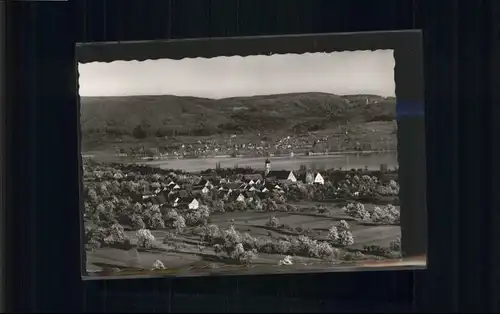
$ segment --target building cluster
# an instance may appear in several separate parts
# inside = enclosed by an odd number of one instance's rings
[[[254,198],[263,199],[270,197],[275,193],[282,193],[285,185],[301,183],[306,184],[324,184],[324,177],[318,172],[308,172],[299,176],[292,171],[279,170],[281,171],[272,170],[270,161],[266,160],[264,173],[245,174],[240,179],[232,180],[214,175],[209,175],[201,177],[200,181],[194,184],[180,183],[171,178],[160,187],[153,191],[145,190],[141,192],[141,202],[150,202],[157,205],[169,205],[175,208],[184,209],[197,209],[201,204],[200,200],[209,197],[214,197],[229,202],[246,202]]]

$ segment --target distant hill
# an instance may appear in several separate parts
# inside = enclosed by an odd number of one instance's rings
[[[219,133],[271,132],[292,132],[299,133],[324,129],[348,122],[352,124],[374,121],[390,121],[395,119],[396,99],[370,95],[359,95],[341,96],[323,93],[295,93],[260,96],[213,99],[165,95],[155,96],[99,97],[81,97],[81,130],[84,138],[100,138],[130,136],[137,138],[158,137],[177,135],[207,135]]]

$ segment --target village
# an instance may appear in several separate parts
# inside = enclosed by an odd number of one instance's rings
[[[142,142],[136,145],[128,143],[125,147],[119,143],[115,143],[115,153],[117,157],[152,160],[175,158],[187,158],[225,156],[239,157],[243,156],[252,157],[294,155],[301,155],[326,154],[335,152],[356,151],[393,151],[397,149],[395,134],[391,134],[393,126],[385,122],[372,122],[362,127],[358,126],[342,127],[325,132],[321,131],[307,132],[300,134],[281,136],[262,133],[231,134],[214,138],[210,136],[190,136],[185,139],[181,136],[166,136],[157,138],[155,142],[148,143]],[[380,136],[380,128],[388,128],[386,136]],[[377,130],[377,137],[373,139],[370,135]]]
[[[142,201],[162,206],[169,203],[174,208],[195,210],[199,208],[201,199],[209,198],[218,199],[231,203],[246,203],[267,198],[272,197],[272,193],[284,193],[284,189],[288,188],[290,185],[299,183],[324,185],[324,179],[320,173],[307,172],[301,177],[297,178],[293,171],[279,170],[271,170],[271,164],[268,158],[266,159],[264,175],[253,173],[240,175],[238,179],[224,178],[209,175],[202,177],[197,184],[179,184],[173,181],[169,181],[166,186],[160,187],[151,193],[146,190],[142,196]],[[189,193],[193,196],[188,197]]]
[[[291,186],[304,183],[324,185],[325,181],[320,173],[308,172],[298,178],[294,171],[278,170],[271,170],[271,162],[266,158],[264,173],[235,173],[230,171],[226,177],[218,177],[216,173],[207,175],[193,176],[189,179],[182,176],[177,182],[172,178],[154,174],[151,178],[155,181],[149,185],[144,184],[134,191],[125,196],[130,197],[133,202],[150,203],[154,205],[165,206],[180,209],[187,209],[194,210],[198,209],[203,199],[220,199],[229,203],[246,203],[271,197],[276,193],[282,193]],[[108,172],[98,170],[90,175],[95,175],[97,182],[109,180],[135,182],[135,173],[143,172],[148,168],[144,166],[130,166],[124,165],[121,171],[112,174]],[[242,172],[249,172],[247,168]]]
[[[213,168],[196,174],[135,164],[104,164],[89,160],[84,161],[84,213],[87,256],[92,267],[103,264],[91,258],[109,252],[112,256],[121,250],[138,249],[145,265],[161,262],[167,269],[179,264],[182,269],[192,264],[215,265],[210,256],[219,256],[215,263],[224,265],[236,262],[244,265],[255,264],[285,265],[294,256],[301,256],[306,259],[347,261],[369,258],[384,259],[398,257],[399,217],[397,172],[388,170],[381,165],[380,171],[371,172],[361,169],[346,171],[325,170],[320,172],[302,168],[295,170],[274,170],[268,157],[264,161],[264,172],[248,168]],[[369,225],[375,234],[387,230],[386,237],[377,243],[370,242],[369,232],[358,239],[352,235]],[[128,267],[124,260],[116,258],[115,268]],[[208,258],[211,262],[192,262],[193,254],[203,261]],[[162,252],[163,260],[151,252],[153,248]],[[352,221],[347,229],[347,221]]]

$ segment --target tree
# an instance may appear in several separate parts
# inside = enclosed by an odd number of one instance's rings
[[[141,229],[136,232],[137,239],[137,247],[140,249],[149,249],[153,246],[155,239],[155,238],[148,229]]]

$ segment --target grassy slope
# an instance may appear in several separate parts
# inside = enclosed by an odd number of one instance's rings
[[[81,127],[84,140],[95,139],[101,140],[123,138],[134,135],[134,131],[138,126],[145,131],[147,137],[174,135],[208,135],[218,133],[258,132],[269,133],[284,133],[292,131],[299,133],[311,130],[329,129],[346,123],[357,124],[377,120],[389,121],[395,119],[396,98],[385,99],[379,96],[365,95],[340,96],[322,93],[297,93],[261,96],[229,98],[219,100],[191,97],[183,97],[166,95],[160,96],[98,97],[83,97],[81,101]],[[371,103],[366,105],[367,97]]]

